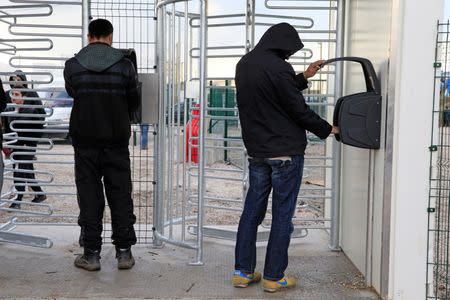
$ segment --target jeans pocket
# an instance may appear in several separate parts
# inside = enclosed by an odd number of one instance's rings
[[[292,169],[293,165],[293,163],[292,159],[280,160],[277,159],[273,160],[273,159],[268,161],[271,166],[273,171],[273,176],[274,178],[281,177],[287,177],[290,173]]]

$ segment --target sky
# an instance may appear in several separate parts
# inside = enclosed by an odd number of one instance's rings
[[[46,17],[18,18],[18,23],[23,24],[27,23],[61,25],[81,25],[81,10],[79,6],[55,5],[52,16]],[[144,27],[150,27],[146,30],[131,25],[130,21],[126,22],[124,16],[140,13],[125,10],[123,5],[121,11],[114,11],[115,19],[115,41],[124,40],[126,35],[128,40],[138,40],[144,35],[150,35],[149,41],[153,39],[153,28],[151,23],[144,23]],[[245,43],[245,33],[244,26],[236,26],[221,28],[210,28],[208,35],[208,47],[230,46],[243,47]],[[17,53],[22,56],[40,56],[66,58],[73,56],[81,47],[80,38],[52,38],[54,48],[50,51],[29,51]],[[310,11],[304,15],[299,14],[298,11],[276,10],[265,9],[263,1],[257,1],[257,13],[262,14],[270,13],[283,16],[294,15],[314,18],[314,29],[324,29],[328,27],[328,16],[326,12],[314,12]],[[243,14],[245,10],[245,0],[209,0],[209,15],[230,14]],[[209,76],[223,76],[232,77],[234,73],[234,66],[238,58],[222,58],[218,59],[209,59]],[[152,53],[148,55],[138,55],[138,59],[144,59],[146,65],[154,65],[154,58],[152,45],[147,47],[140,45],[135,47],[137,51]],[[272,19],[265,17],[257,17],[257,22],[276,23],[286,20],[293,24],[301,25],[310,24],[306,20]],[[98,16],[104,14],[108,9],[109,5],[101,5],[102,0],[92,0],[92,8]],[[7,65],[12,55],[0,54],[0,63],[1,71],[10,71],[17,68]],[[11,36],[8,32],[8,24],[0,23],[0,39],[11,38],[18,39],[27,38],[24,36]],[[322,55],[326,46],[315,43],[305,43],[307,48],[311,48],[316,53],[320,53],[319,48],[322,47]],[[244,22],[244,16],[239,17],[210,21],[212,22]],[[36,60],[15,59],[12,63],[18,63],[22,65],[39,64]],[[13,5],[7,0],[0,0],[0,6],[9,13],[16,13],[19,10],[5,9],[5,5]],[[33,11],[22,9],[21,13],[35,13],[46,12],[47,8],[33,8]],[[268,26],[257,26],[256,33],[256,41],[261,36]],[[62,33],[60,29],[45,29],[31,30],[31,32],[43,32]],[[225,53],[230,54],[244,55],[244,49],[225,50]],[[21,43],[24,47],[41,46],[43,42],[37,43]],[[198,12],[198,5],[193,1],[190,5],[190,11]],[[184,11],[184,3],[176,4],[176,11]],[[60,70],[52,71],[58,79],[62,76]],[[49,64],[62,66],[63,60],[57,62],[53,61]],[[116,47],[133,47],[129,44],[116,45]],[[135,3],[142,3],[142,0],[128,0],[128,3],[135,1]],[[121,23],[117,23],[118,15],[122,16]],[[79,30],[70,30],[71,33],[79,33]],[[141,5],[134,8],[147,8]],[[302,34],[307,38],[312,35]],[[14,30],[25,30],[20,27]],[[316,55],[313,59],[321,59]],[[218,53],[212,49],[211,53]],[[195,58],[193,64],[198,63]],[[46,37],[36,37],[42,39]],[[44,45],[48,43],[44,41]]]
[[[144,23],[144,29],[134,25],[142,21],[137,17],[134,24],[130,18],[124,18],[125,14],[130,17],[134,14],[140,15],[138,11],[129,11],[130,7],[120,6],[121,10],[114,11],[115,41],[121,41],[142,40],[142,36],[148,36],[147,42],[154,41],[152,22]],[[264,17],[257,17],[257,22],[266,23],[277,23],[281,21],[288,21],[292,24],[303,25],[308,24],[308,21],[291,19],[286,16],[309,17],[315,20],[313,29],[327,29],[329,25],[328,13],[323,11],[304,11],[280,9],[266,9],[262,0],[257,0],[256,10],[258,14],[271,14],[285,16],[284,20]],[[81,24],[81,7],[71,5],[55,5],[52,16],[46,17],[24,17],[18,18],[18,23],[23,24],[33,23],[38,24],[67,25],[76,26]],[[208,36],[208,47],[230,46],[241,47],[245,44],[245,35],[244,26],[222,27],[214,27],[209,29]],[[33,51],[19,52],[20,56],[30,56],[67,58],[73,56],[81,47],[81,38],[52,38],[54,48],[50,51]],[[209,0],[209,15],[242,14],[245,10],[245,0]],[[215,58],[208,61],[208,76],[216,77],[220,76],[233,77],[235,64],[239,58]],[[143,65],[154,66],[154,49],[152,45],[133,45],[139,53],[138,57]],[[329,43],[305,42],[305,48],[311,49],[314,54],[310,61],[329,58],[327,52]],[[11,71],[17,68],[8,65],[11,55],[0,53],[0,72]],[[92,0],[92,10],[99,15],[106,13],[111,16],[107,11],[110,6],[101,4],[103,0]],[[8,32],[8,25],[0,22],[0,39],[10,38],[19,39],[28,38],[25,36],[11,36]],[[5,9],[5,6],[16,5],[6,0],[0,0],[0,9],[13,14],[19,10]],[[211,23],[222,22],[244,22],[243,16],[235,18],[210,20]],[[24,65],[35,64],[43,64],[35,60],[16,60],[12,62]],[[51,70],[55,75],[56,85],[62,85],[61,70]],[[256,40],[258,40],[268,26],[257,26],[256,33]],[[222,53],[243,55],[244,51],[240,49],[220,51]],[[62,33],[60,29],[51,28],[51,29],[44,28],[33,32],[41,32]],[[47,12],[46,7],[26,11],[22,9],[21,13],[32,13]],[[306,39],[319,37],[323,38],[327,36],[300,33],[301,38]],[[46,45],[48,42],[43,41],[39,43],[22,43],[23,47]],[[445,12],[445,18],[450,20],[450,0],[446,0],[447,6]],[[190,1],[190,11],[198,11],[197,1]],[[184,3],[176,4],[176,11],[184,11]],[[49,62],[53,65],[62,66],[64,60]],[[132,43],[116,45],[116,47],[133,47]],[[304,67],[297,64],[296,71],[302,71]],[[79,29],[71,29],[70,33],[80,33]],[[142,0],[126,0],[129,2],[142,3]],[[148,8],[148,6],[138,5],[134,8]],[[210,54],[217,54],[219,51],[211,50]],[[193,65],[197,65],[197,59],[192,59]],[[306,1],[302,1],[301,4],[310,4]],[[122,21],[118,23],[119,14]],[[196,71],[194,67],[193,73],[194,77]],[[45,39],[45,37],[36,37],[40,39]],[[323,6],[323,2],[317,2]],[[198,41],[194,38],[194,44]]]

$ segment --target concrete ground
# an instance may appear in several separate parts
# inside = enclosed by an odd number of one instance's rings
[[[76,244],[78,227],[23,226],[16,229],[15,232],[24,232],[50,237],[54,243],[53,249],[33,248],[9,244],[0,244],[0,299],[21,298],[89,298],[102,299],[120,298],[171,299],[303,299],[311,300],[320,299],[379,299],[372,290],[365,288],[362,276],[344,254],[329,251],[327,247],[327,234],[320,231],[310,231],[308,237],[293,241],[290,251],[290,261],[287,273],[299,277],[299,286],[294,289],[275,294],[265,294],[259,284],[245,289],[235,289],[230,284],[230,276],[232,272],[234,253],[234,242],[209,239],[205,239],[205,266],[201,267],[188,266],[187,262],[195,255],[193,251],[168,245],[162,249],[155,249],[143,245],[134,247],[134,253],[137,263],[132,271],[117,271],[113,247],[109,245],[105,246],[102,252],[102,271],[92,273],[75,268],[73,264],[74,256],[82,251]],[[264,243],[258,246],[258,270],[262,268],[265,250]]]

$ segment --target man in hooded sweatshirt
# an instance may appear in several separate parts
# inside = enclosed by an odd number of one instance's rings
[[[254,49],[243,57],[237,64],[235,77],[237,94],[237,100],[242,131],[243,140],[249,156],[249,179],[250,183],[239,225],[235,253],[235,270],[232,280],[233,285],[237,287],[246,287],[261,280],[261,273],[255,272],[256,262],[256,240],[258,227],[264,219],[267,208],[269,195],[272,190],[272,223],[265,261],[263,287],[266,292],[276,292],[283,288],[296,286],[296,278],[284,274],[288,264],[288,248],[294,227],[292,221],[295,210],[303,172],[305,148],[307,144],[306,129],[324,140],[332,133],[338,133],[338,128],[333,127],[319,116],[306,104],[301,91],[307,87],[308,79],[316,74],[323,61],[312,63],[305,72],[296,75],[293,67],[285,60],[304,47],[295,28],[287,23],[280,23],[269,28]]]
[[[119,269],[131,269],[135,263],[130,247],[136,243],[136,237],[133,225],[136,220],[133,209],[130,163],[128,146],[131,132],[130,114],[136,110],[139,104],[137,74],[132,62],[123,55],[121,51],[112,47],[113,25],[105,19],[96,19],[89,24],[88,33],[89,45],[83,48],[75,57],[68,60],[65,65],[64,74],[67,93],[75,100],[70,119],[69,132],[75,152],[75,175],[80,211],[78,222],[83,232],[82,236],[84,249],[84,253],[76,258],[75,266],[90,271],[100,270],[100,256],[102,241],[102,220],[105,204],[103,189],[103,183],[112,218],[112,241],[115,246]]]

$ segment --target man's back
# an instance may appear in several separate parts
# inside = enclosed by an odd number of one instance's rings
[[[254,50],[244,56],[239,62],[236,68],[236,83],[237,99],[244,143],[249,155],[253,157],[266,158],[304,154],[307,143],[305,129],[310,131],[322,138],[328,137],[332,127],[312,111],[306,104],[300,90],[307,88],[307,82],[303,75],[296,76],[292,66],[285,61],[286,57],[302,48],[302,44],[295,29],[287,23],[281,23],[270,28],[264,35]]]
[[[129,114],[137,109],[139,104],[136,73],[133,65],[130,60],[126,59],[120,51],[102,43],[93,43],[84,48],[73,58],[67,61],[64,72],[67,93],[75,99],[71,115],[69,132],[74,146],[85,147],[94,147],[99,146],[104,147],[127,146],[130,136],[130,121]]]

